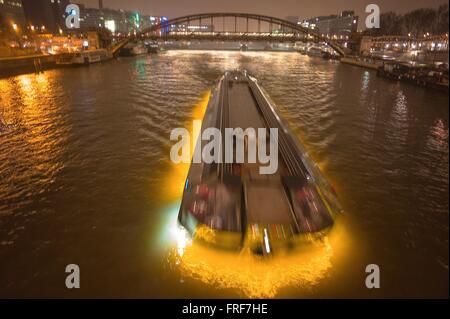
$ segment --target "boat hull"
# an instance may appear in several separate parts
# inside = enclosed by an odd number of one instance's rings
[[[75,66],[86,65],[103,62],[110,60],[113,58],[112,54],[106,50],[95,50],[91,51],[86,51],[74,53],[66,54],[62,54],[56,63],[61,66]]]
[[[255,163],[234,162],[191,163],[184,189],[178,220],[194,237],[217,247],[233,249],[249,249],[257,254],[266,255],[273,253],[273,249],[291,248],[301,241],[319,239],[333,226],[335,216],[342,211],[333,189],[327,182],[287,125],[278,113],[267,95],[259,85],[256,80],[245,72],[231,72],[225,74],[212,92],[203,121],[200,136],[207,128],[218,128],[221,132],[228,128],[249,127],[251,125],[277,129],[279,133],[280,165],[273,174],[265,175],[255,170]],[[204,142],[199,138],[197,148],[202,149]],[[273,139],[269,136],[268,143],[272,143]]]

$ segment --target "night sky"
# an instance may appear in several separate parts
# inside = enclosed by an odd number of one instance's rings
[[[365,6],[371,3],[375,3],[379,5],[382,12],[390,11],[394,11],[398,13],[404,13],[418,8],[427,7],[435,7],[447,2],[443,0],[378,0],[374,1],[368,0],[221,0],[141,0],[103,0],[105,7],[117,9],[138,10],[144,14],[159,15],[163,15],[172,18],[179,16],[196,13],[215,12],[238,12],[262,14],[283,18],[290,15],[298,16],[301,18],[309,18],[321,15],[335,14],[347,9],[352,9],[361,17],[365,16]],[[71,2],[82,3],[92,7],[98,7],[98,0],[73,0]],[[360,25],[365,20],[360,18]]]

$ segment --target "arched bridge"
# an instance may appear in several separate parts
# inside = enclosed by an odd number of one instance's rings
[[[203,13],[183,16],[165,21],[147,28],[139,32],[132,38],[127,39],[121,42],[113,49],[114,53],[127,43],[134,38],[150,38],[155,40],[162,39],[196,39],[198,38],[212,40],[255,40],[266,39],[272,41],[302,41],[306,42],[311,41],[327,43],[332,48],[341,56],[345,55],[344,49],[338,44],[318,34],[312,30],[286,20],[270,16],[256,14],[242,13]],[[203,26],[207,25],[214,26],[212,30],[196,30],[188,27],[197,22],[196,26]],[[186,27],[182,30],[180,26]]]

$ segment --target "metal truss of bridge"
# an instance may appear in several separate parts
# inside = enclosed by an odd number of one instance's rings
[[[318,34],[311,30],[289,21],[274,17],[256,14],[240,13],[204,13],[184,16],[168,20],[143,30],[135,36],[139,38],[147,38],[155,40],[165,40],[172,39],[176,40],[191,39],[220,40],[231,40],[250,41],[265,40],[281,42],[323,42],[327,44],[336,51],[339,55],[344,56],[346,51],[338,44]],[[175,26],[184,25],[189,26],[195,24],[199,26],[208,24],[212,26],[222,26],[219,32],[212,30],[209,32],[181,32],[173,31],[171,26]]]

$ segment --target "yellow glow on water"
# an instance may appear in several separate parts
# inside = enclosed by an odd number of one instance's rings
[[[302,245],[294,250],[288,251],[276,251],[274,255],[268,258],[263,258],[252,253],[249,248],[245,248],[240,252],[230,251],[214,248],[190,237],[184,228],[177,224],[178,205],[174,205],[166,215],[169,219],[166,226],[170,236],[164,240],[169,249],[167,261],[177,269],[182,277],[195,279],[199,283],[221,289],[233,289],[240,295],[251,298],[270,298],[277,297],[282,289],[295,287],[306,293],[313,287],[326,279],[336,260],[345,260],[344,256],[348,250],[349,240],[341,224],[337,223],[330,233],[323,238],[312,243]],[[167,191],[163,191],[163,196],[167,203],[174,203],[179,202],[182,196],[185,181],[190,164],[171,164],[171,169],[167,180]],[[192,120],[202,119],[211,93],[207,92],[194,108],[191,121],[184,126],[192,132]]]
[[[180,199],[183,193],[183,190],[190,165],[190,163],[182,163],[176,164],[170,161],[170,169],[169,176],[165,180],[165,184],[161,190],[161,198],[166,202],[173,202]],[[191,133],[191,137],[194,137],[191,141],[191,154],[192,154],[195,142],[192,141],[197,141],[198,135],[192,136],[193,128],[193,120],[202,120],[207,107],[211,92],[209,91],[204,94],[199,102],[194,106],[192,114],[192,118],[185,124],[185,128]]]
[[[181,198],[183,193],[183,189],[185,184],[185,182],[189,168],[189,164],[179,163],[181,164],[175,164],[171,162],[171,170],[165,185],[163,185],[163,189],[164,189],[161,193],[162,199],[166,202],[172,202]]]
[[[194,120],[202,120],[206,110],[211,93],[211,91],[207,91],[203,96],[197,105],[194,107],[192,115],[193,119]],[[192,125],[191,128],[192,130]]]
[[[307,291],[326,277],[333,265],[333,259],[345,252],[348,241],[342,228],[338,226],[322,240],[304,246],[296,251],[280,252],[275,256],[264,258],[257,256],[245,249],[240,253],[221,250],[212,248],[194,240],[187,239],[186,231],[180,226],[175,226],[176,215],[172,222],[171,250],[169,256],[169,262],[177,266],[181,276],[193,278],[205,284],[221,289],[236,289],[242,296],[252,298],[272,298],[277,296],[282,288],[289,287],[294,287]]]

